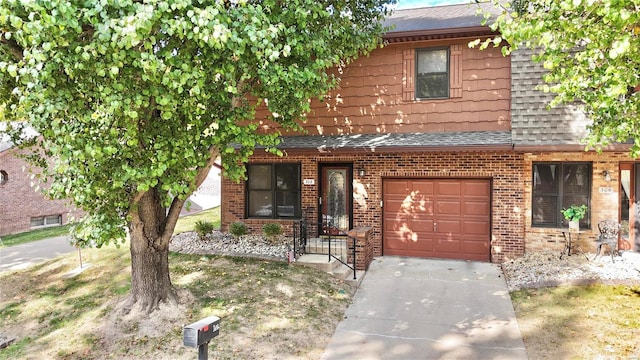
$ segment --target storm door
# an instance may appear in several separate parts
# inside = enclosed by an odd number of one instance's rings
[[[351,228],[352,222],[352,164],[322,164],[320,170],[319,222],[323,224],[320,228],[320,235],[344,235]]]
[[[640,179],[640,164],[636,163],[622,163],[620,166],[620,221],[622,225],[619,247],[624,250],[640,251],[640,182],[637,180]]]

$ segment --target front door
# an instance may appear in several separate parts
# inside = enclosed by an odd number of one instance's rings
[[[322,164],[320,167],[320,179],[319,214],[319,222],[323,224],[319,229],[320,235],[342,235],[349,230],[352,224],[351,204],[352,202],[352,170],[353,168],[351,164]]]
[[[640,180],[640,164],[636,163],[622,163],[620,166],[620,221],[622,225],[620,241],[620,249],[627,250],[640,251]]]

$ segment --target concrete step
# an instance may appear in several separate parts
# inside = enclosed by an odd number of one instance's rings
[[[295,263],[298,265],[312,267],[331,274],[335,277],[357,287],[359,286],[365,274],[365,271],[356,271],[356,280],[353,279],[353,270],[343,264],[334,258],[330,263],[328,260],[328,256],[319,254],[305,254],[298,258]]]
[[[318,254],[305,254],[296,259],[296,264],[310,267],[318,269],[327,272],[332,273],[335,268],[342,264],[338,260],[333,259],[329,262],[328,255]]]

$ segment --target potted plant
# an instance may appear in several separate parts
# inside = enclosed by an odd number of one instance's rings
[[[572,205],[567,208],[563,208],[561,211],[564,217],[569,223],[569,229],[572,231],[579,231],[579,224],[580,220],[584,218],[587,212],[587,206],[583,204],[581,205]]]

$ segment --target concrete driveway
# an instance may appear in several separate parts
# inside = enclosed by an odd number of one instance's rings
[[[498,266],[490,263],[397,257],[382,257],[374,259],[352,303],[346,312],[321,359],[528,359],[505,282]]]
[[[67,235],[51,238],[18,245],[0,248],[0,271],[19,270],[43,261],[54,258],[60,255],[69,253],[78,250],[69,244]]]

